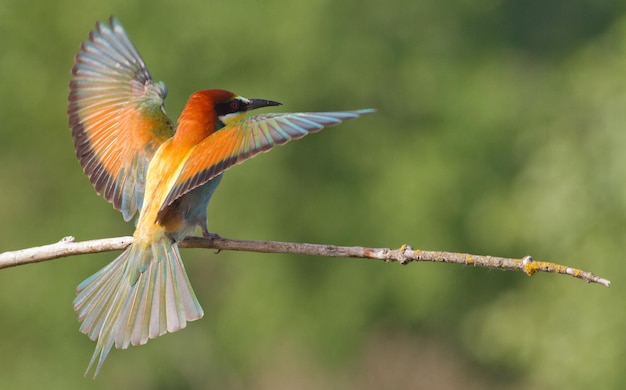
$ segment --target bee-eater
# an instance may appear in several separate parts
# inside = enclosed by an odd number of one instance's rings
[[[140,55],[117,19],[111,17],[109,25],[98,22],[78,53],[71,74],[68,114],[78,160],[97,191],[129,220],[139,212],[132,244],[112,262],[80,284],[73,305],[81,325],[79,330],[98,343],[85,375],[97,361],[94,379],[112,347],[124,349],[131,345],[143,345],[150,339],[185,328],[187,322],[201,318],[203,313],[184,269],[177,243],[199,227],[205,237],[210,235],[207,225],[207,206],[225,170],[275,146],[373,111],[361,110],[338,112],[264,114],[245,118],[247,112],[258,108],[281,105],[273,100],[248,99],[228,91],[216,89],[199,91],[192,94],[182,112],[175,127],[166,114],[163,106],[167,91],[163,82],[154,82]]]

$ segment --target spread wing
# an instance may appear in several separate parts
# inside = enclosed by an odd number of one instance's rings
[[[352,119],[375,111],[370,109],[339,112],[269,114],[250,117],[223,128],[212,134],[192,149],[176,181],[161,208],[163,210],[178,198],[190,191],[204,184],[229,168],[273,147],[318,131],[326,127],[336,125],[345,120]]]
[[[162,106],[168,90],[162,82],[154,82],[140,55],[117,19],[111,17],[109,25],[99,22],[81,47],[71,72],[68,112],[70,126],[75,144],[75,150],[82,167],[97,191],[117,209],[121,211],[125,220],[130,220],[141,207],[147,168],[153,154],[162,143],[173,135],[174,129]]]

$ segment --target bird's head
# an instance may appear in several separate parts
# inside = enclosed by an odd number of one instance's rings
[[[250,99],[240,96],[228,91],[218,90],[211,90],[214,94],[215,99],[213,104],[214,110],[218,120],[217,127],[220,128],[239,121],[247,112],[258,108],[281,105],[281,103],[269,100],[261,99]]]
[[[198,127],[210,133],[239,120],[249,111],[262,107],[277,106],[282,103],[269,100],[261,99],[248,99],[229,91],[218,89],[213,89],[195,92],[191,95],[184,110],[179,119],[179,127],[185,123],[184,127],[193,124],[191,127],[198,129]]]
[[[210,90],[204,90],[193,93],[190,97],[178,120],[178,125],[174,139],[178,142],[194,144],[199,142],[211,134],[225,126],[234,123],[239,120],[249,111],[258,108],[270,106],[276,106],[282,104],[277,102],[263,99],[248,99],[235,94],[229,91],[218,89],[212,89]]]

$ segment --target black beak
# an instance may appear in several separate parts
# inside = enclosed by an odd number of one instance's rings
[[[278,106],[283,104],[275,101],[274,101],[262,99],[249,99],[249,103],[247,105],[247,109],[248,111],[253,110],[259,108],[271,106]]]

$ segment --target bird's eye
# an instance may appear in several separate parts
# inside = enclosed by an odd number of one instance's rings
[[[247,110],[247,103],[243,100],[235,98],[234,99],[225,101],[215,104],[214,108],[216,113],[220,116],[237,113],[241,113]]]

